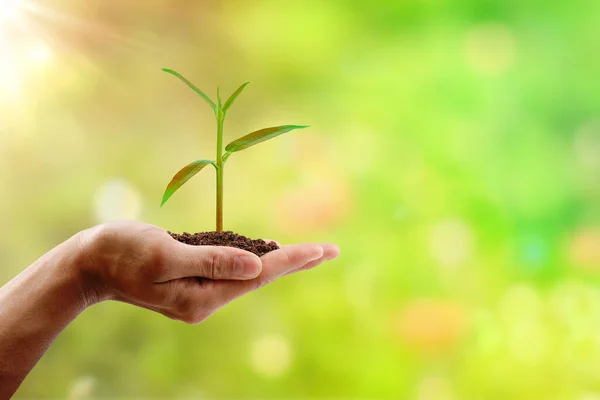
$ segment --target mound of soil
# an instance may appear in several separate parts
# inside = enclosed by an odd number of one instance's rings
[[[279,249],[279,246],[274,242],[268,243],[261,239],[251,239],[241,235],[228,231],[217,232],[216,230],[209,232],[201,232],[192,234],[185,232],[180,234],[168,232],[174,239],[186,244],[193,245],[230,246],[251,252],[255,254],[259,257],[269,252]]]

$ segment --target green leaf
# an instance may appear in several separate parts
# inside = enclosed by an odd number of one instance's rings
[[[230,143],[226,147],[226,151],[233,153],[247,148],[275,137],[292,130],[306,128],[309,126],[285,125],[284,126],[280,126],[262,129],[251,133],[236,140]]]
[[[223,111],[226,112],[229,107],[233,104],[236,99],[243,90],[250,82],[246,82],[239,87],[227,100],[223,108]]]
[[[178,78],[194,91],[209,104],[210,107],[216,112],[217,107],[213,101],[203,92],[188,80],[180,74],[177,72],[173,70],[165,68],[161,69],[163,71],[172,75],[173,75]]]
[[[161,208],[171,196],[184,184],[196,174],[206,166],[215,162],[211,160],[198,160],[193,162],[186,166],[182,169],[173,177],[171,181],[167,186],[162,199]]]

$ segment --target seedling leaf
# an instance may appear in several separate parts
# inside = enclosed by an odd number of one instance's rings
[[[199,96],[207,102],[212,109],[216,112],[217,108],[216,104],[210,99],[210,97],[203,92],[188,80],[176,71],[164,68],[161,70],[172,75],[178,78],[190,88],[196,92]]]
[[[230,143],[226,147],[226,151],[233,153],[250,147],[295,129],[301,129],[306,128],[309,126],[286,125],[268,128],[267,128],[256,131],[244,136]]]
[[[223,105],[222,106],[222,102],[220,94],[220,88],[218,85],[217,89],[217,93],[218,105],[219,109],[222,109]]]
[[[161,208],[165,204],[168,199],[184,184],[196,174],[206,166],[215,162],[211,160],[198,160],[189,164],[179,171],[172,179],[165,190],[161,204]]]
[[[239,87],[227,100],[224,105],[223,110],[225,112],[227,111],[229,107],[233,104],[236,99],[243,90],[250,82],[246,82]]]

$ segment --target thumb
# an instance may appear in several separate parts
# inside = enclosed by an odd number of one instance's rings
[[[174,241],[174,245],[172,261],[167,272],[168,278],[163,281],[188,277],[202,277],[215,280],[248,280],[256,277],[262,272],[262,263],[259,257],[252,253],[247,251],[231,247],[223,246],[196,246]]]

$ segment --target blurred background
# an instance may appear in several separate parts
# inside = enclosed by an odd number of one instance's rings
[[[139,219],[176,232],[214,230],[214,173],[205,169],[159,209],[163,189],[177,170],[194,159],[214,157],[215,124],[212,112],[198,96],[160,68],[174,68],[214,97],[219,84],[225,97],[245,81],[252,81],[229,112],[225,128],[226,143],[255,129],[284,124],[308,124],[312,128],[290,133],[231,157],[225,180],[225,228],[253,237],[269,237],[283,242],[330,241],[340,244],[343,257],[314,271],[282,280],[231,304],[199,326],[189,326],[129,305],[106,303],[92,307],[66,329],[25,382],[15,398],[215,398],[384,398],[424,400],[535,399],[600,400],[600,19],[598,0],[547,1],[415,0],[0,0],[0,259],[0,283],[4,283],[51,248],[85,227],[113,219]]]

